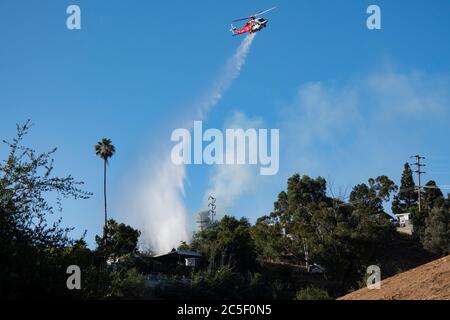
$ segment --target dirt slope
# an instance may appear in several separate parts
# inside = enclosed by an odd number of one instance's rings
[[[450,300],[450,256],[448,256],[400,274],[382,281],[382,286],[380,290],[372,290],[364,289],[354,292],[339,299],[340,300]]]

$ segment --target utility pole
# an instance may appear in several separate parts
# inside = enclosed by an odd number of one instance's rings
[[[214,219],[216,215],[216,198],[212,195],[210,195],[208,199],[209,203],[208,205],[209,209],[209,211],[211,218],[211,223],[214,224]]]
[[[423,169],[426,165],[422,163],[422,160],[425,160],[426,158],[419,155],[418,155],[410,157],[416,159],[416,163],[411,164],[417,166],[417,170],[414,172],[418,174],[418,204],[419,212],[421,212],[421,191],[422,187],[421,180],[421,176],[422,174],[426,174],[426,172],[422,171],[422,167]]]
[[[304,238],[302,238],[304,250],[305,262],[305,266],[308,273],[309,271],[309,254],[308,247]]]

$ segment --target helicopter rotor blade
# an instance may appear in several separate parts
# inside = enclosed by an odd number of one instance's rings
[[[276,9],[278,7],[272,7],[272,8],[265,10],[255,14],[254,17],[256,17],[264,14]]]
[[[253,17],[257,17],[269,12],[276,9],[278,7],[272,7],[272,8],[262,11],[251,16]],[[248,20],[252,17],[247,17],[245,18],[238,19],[231,21],[234,22],[238,22]]]
[[[250,19],[250,17],[246,17],[246,18],[237,19],[232,21],[233,22],[238,22],[248,20]]]

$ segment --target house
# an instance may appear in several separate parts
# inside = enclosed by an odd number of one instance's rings
[[[412,235],[413,231],[413,225],[411,217],[411,213],[405,213],[401,214],[397,214],[396,216],[397,220],[397,230],[398,232],[407,234]]]
[[[193,251],[183,250],[178,250],[174,249],[169,253],[152,257],[151,259],[153,263],[152,268],[153,273],[160,273],[171,274],[185,271],[190,268],[199,266],[200,260],[202,256],[201,254]]]

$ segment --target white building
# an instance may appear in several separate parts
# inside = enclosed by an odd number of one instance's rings
[[[411,213],[404,213],[402,214],[398,214],[396,215],[397,221],[398,226],[397,231],[403,233],[407,234],[412,235],[413,231],[413,224],[411,218]]]

